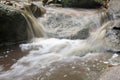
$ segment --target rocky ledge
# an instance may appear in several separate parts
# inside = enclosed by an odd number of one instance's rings
[[[15,3],[11,2],[11,5],[6,3],[0,3],[0,43],[12,42],[16,43],[17,42],[25,41],[31,38],[30,33],[31,32],[27,29],[30,28],[27,26],[29,26],[26,20],[25,21],[25,16],[23,16],[24,12],[24,10],[30,9],[31,10],[33,14],[36,18],[42,16],[45,12],[45,8],[44,10],[41,6],[40,8],[36,3],[27,4],[29,3],[22,5],[24,4],[19,3]],[[14,6],[15,5],[17,6]]]

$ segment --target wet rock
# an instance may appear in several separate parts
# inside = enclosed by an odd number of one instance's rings
[[[0,43],[7,42],[17,42],[22,41],[27,39],[27,25],[26,21],[19,11],[18,12],[15,8],[2,4],[0,4]]]
[[[44,13],[45,15],[46,11],[43,7],[39,6],[37,6],[37,4],[33,3],[31,3],[30,10],[31,8],[32,12],[36,18],[39,17],[41,17]],[[38,5],[39,5],[40,4],[38,4]]]
[[[119,53],[120,49],[120,20],[116,20],[115,19],[114,24],[111,28],[107,29],[106,36],[106,38],[107,42],[106,40],[107,44],[107,46],[108,44],[111,49],[112,50]]]
[[[109,13],[111,17],[110,20],[112,20],[114,23],[114,25],[108,27],[110,28],[107,29],[106,35],[106,39],[107,41],[106,40],[107,46],[108,44],[110,48],[108,50],[110,49],[111,50],[114,52],[115,52],[119,53],[120,49],[120,10],[119,5],[120,7],[119,0],[110,0],[110,4],[108,9],[108,13]]]
[[[0,5],[0,26],[1,24],[0,29],[0,43],[7,42],[17,42],[27,40],[31,38],[32,38],[31,34],[34,35],[28,26],[32,25],[33,27],[34,25],[32,24],[34,24],[31,20],[31,22],[27,22],[25,16],[30,15],[33,17],[35,16],[36,18],[42,16],[46,12],[44,8],[40,7],[39,3],[35,3],[35,2],[30,4],[26,3],[27,4],[20,3],[16,3],[18,2],[12,3],[11,1],[12,5],[10,5],[2,3]],[[16,6],[13,5],[16,4]],[[29,25],[27,24],[29,23]],[[28,12],[25,12],[26,11]]]
[[[0,3],[1,3],[11,6],[15,8],[22,9],[20,10],[25,10],[25,9],[31,13],[37,18],[37,17],[41,17],[42,15],[46,13],[46,11],[42,6],[42,2],[38,1],[40,2],[32,2],[30,3],[26,2],[22,2],[8,1],[3,1],[1,2]]]
[[[43,8],[41,3],[39,2],[32,2],[34,3],[26,4],[23,6],[23,10],[26,9],[27,9],[27,12],[28,10],[31,14],[31,11],[33,15],[37,18],[43,16],[43,14],[47,13],[45,12],[47,11]]]
[[[110,12],[113,16],[113,19],[119,19],[120,17],[120,9],[119,5],[120,7],[119,0],[110,0],[110,5],[108,11],[109,9],[109,14]]]

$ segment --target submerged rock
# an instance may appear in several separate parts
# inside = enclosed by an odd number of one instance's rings
[[[44,9],[41,7],[37,7],[37,4],[33,3],[28,5],[26,3],[26,5],[24,4],[23,6],[21,5],[23,7],[22,9],[24,10],[21,10],[21,7],[18,7],[17,5],[17,7],[9,5],[6,5],[2,3],[0,5],[0,43],[7,42],[17,42],[26,40],[30,39],[35,35],[37,34],[35,33],[43,33],[39,31],[41,30],[38,30],[38,28],[37,29],[38,32],[33,32],[36,31],[35,28],[40,26],[36,24],[37,22],[36,20],[36,23],[34,23],[36,19],[35,18],[35,17],[39,17],[43,15],[45,13],[45,9]],[[34,20],[34,21],[31,20],[35,19]]]

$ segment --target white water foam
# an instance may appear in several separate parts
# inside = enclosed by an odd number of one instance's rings
[[[56,61],[62,60],[63,59],[69,57],[69,58],[77,55],[82,56],[90,52],[91,49],[92,51],[92,47],[89,45],[87,45],[86,41],[80,40],[76,40],[58,39],[50,38],[52,39],[47,39],[37,40],[31,43],[26,44],[22,44],[20,45],[21,49],[21,50],[26,51],[26,50],[30,52],[29,53],[27,56],[25,56],[17,61],[18,62],[14,64],[11,68],[11,70],[9,70],[0,75],[0,80],[14,80],[12,79],[19,80],[28,80],[33,78],[31,76],[39,74],[41,71],[43,69],[50,65],[52,63]],[[10,78],[7,78],[8,77]]]
[[[105,30],[103,30],[99,33],[98,31],[96,32],[100,34],[97,36],[99,34],[93,34],[92,36],[94,37],[91,37],[86,40],[77,40],[59,39],[52,38],[48,39],[34,39],[33,42],[25,44],[21,44],[20,47],[22,51],[28,51],[29,53],[28,55],[23,57],[17,61],[13,66],[12,64],[11,70],[5,71],[7,72],[2,72],[2,74],[0,74],[0,80],[35,80],[33,79],[35,75],[42,73],[42,70],[49,66],[53,63],[57,61],[60,61],[65,59],[70,60],[74,58],[83,58],[92,56],[92,54],[95,55],[95,53],[103,52],[106,47],[105,43],[103,39],[104,39]],[[63,76],[66,77],[66,76],[67,75]]]

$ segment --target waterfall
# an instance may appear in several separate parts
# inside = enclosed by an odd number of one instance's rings
[[[31,10],[29,6],[25,5],[24,8],[24,10],[18,10],[21,14],[21,16],[22,14],[24,18],[25,18],[28,25],[28,38],[42,37],[47,37],[45,33],[44,34],[43,26],[39,24],[38,23],[37,19],[36,19]]]

